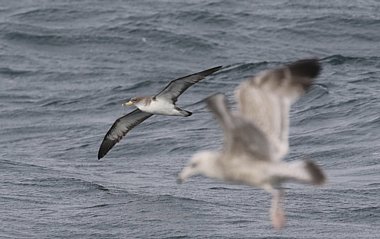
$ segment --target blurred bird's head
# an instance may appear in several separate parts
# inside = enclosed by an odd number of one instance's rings
[[[221,179],[221,173],[217,160],[219,158],[219,154],[218,152],[210,151],[202,151],[193,155],[188,164],[178,175],[177,181],[178,183],[182,183],[186,181],[189,177],[196,175],[201,174],[207,177]]]

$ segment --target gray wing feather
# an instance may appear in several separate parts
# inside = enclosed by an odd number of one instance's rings
[[[218,94],[207,98],[207,104],[209,108],[221,125],[224,131],[224,149],[227,153],[237,155],[242,153],[249,154],[253,160],[257,159],[264,160],[270,158],[270,145],[265,135],[254,123],[246,120],[236,115],[232,115],[227,106],[224,95]]]
[[[223,66],[219,66],[204,71],[193,74],[183,77],[177,79],[172,81],[160,92],[155,96],[153,97],[158,98],[164,98],[169,99],[174,103],[176,102],[178,97],[187,89],[194,84],[205,78],[207,76],[221,69],[222,67]]]
[[[148,118],[152,116],[152,114],[140,111],[138,108],[130,113],[116,120],[109,130],[105,136],[99,149],[98,155],[98,159],[100,159],[106,155],[110,149],[124,137],[129,131],[142,122]]]

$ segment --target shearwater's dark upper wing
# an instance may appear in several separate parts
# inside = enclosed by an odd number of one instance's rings
[[[130,113],[116,120],[105,136],[99,149],[98,155],[98,159],[103,158],[113,146],[117,143],[133,128],[148,118],[152,116],[152,114],[141,111],[138,108]]]
[[[176,102],[178,97],[187,89],[194,84],[198,82],[207,76],[221,69],[222,67],[223,66],[219,66],[204,71],[193,74],[183,77],[177,79],[172,81],[160,92],[156,95],[155,94],[155,98],[163,98],[170,99],[174,103]]]

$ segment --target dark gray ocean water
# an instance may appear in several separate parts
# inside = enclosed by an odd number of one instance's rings
[[[359,1],[336,0],[310,1],[297,0],[259,1],[196,0],[176,1],[24,0],[20,1],[0,0],[0,238],[380,238],[380,2],[375,0]],[[325,86],[315,86],[292,108],[289,161],[305,157],[311,158],[321,165],[328,175],[328,184],[320,188],[291,184],[287,185],[286,201],[287,227],[279,232],[272,229],[269,219],[270,195],[261,190],[239,185],[230,185],[197,176],[185,184],[176,185],[176,175],[195,151],[206,149],[217,149],[222,143],[220,129],[200,100],[216,92],[225,92],[232,101],[234,88],[242,81],[260,71],[306,57],[320,57],[324,69],[317,82]],[[129,111],[121,107],[122,101],[132,96],[154,94],[173,79],[218,65],[226,65],[224,69],[189,89],[177,104],[194,113],[192,117],[184,118],[154,116],[136,128],[103,159],[97,161],[97,152],[104,135],[116,119]]]

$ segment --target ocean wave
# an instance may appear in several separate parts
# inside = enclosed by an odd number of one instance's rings
[[[0,67],[0,73],[1,75],[12,76],[16,76],[29,75],[37,72],[25,70],[17,70],[6,67]]]
[[[323,62],[325,62],[332,65],[353,64],[359,63],[360,64],[372,64],[377,63],[380,61],[380,57],[376,56],[370,56],[362,57],[354,56],[334,55],[330,55],[332,56],[325,57],[320,60]]]
[[[41,33],[36,33],[20,32],[14,31],[3,34],[5,39],[11,41],[22,41],[26,43],[42,45],[47,46],[47,45],[56,46],[64,46],[76,44],[101,44],[105,43],[120,44],[128,44],[128,40],[126,38],[115,36],[85,35],[87,34],[74,35],[68,34],[62,35],[57,32],[57,33],[52,32],[43,34]]]
[[[199,23],[200,24],[204,24],[217,26],[218,28],[224,26],[231,26],[237,23],[233,19],[229,18],[224,14],[216,12],[204,10],[199,9],[198,11],[193,11],[195,10],[188,11],[184,10],[171,13],[170,14],[165,16],[171,18],[184,20],[192,23],[193,24]]]
[[[111,14],[115,11],[109,10],[92,8],[87,6],[86,8],[80,8],[76,9],[69,6],[63,6],[65,5],[59,7],[35,8],[13,14],[11,17],[19,20],[26,21],[52,22],[71,21],[82,19],[86,19],[92,17],[98,17],[103,14]]]
[[[29,186],[43,188],[49,187],[52,188],[62,188],[63,191],[69,191],[74,194],[77,193],[77,190],[84,191],[82,190],[89,191],[95,190],[104,191],[110,191],[109,189],[102,185],[101,184],[77,178],[67,177],[46,177],[48,178],[43,178],[24,180],[15,184],[20,185]],[[75,188],[80,187],[76,190],[73,190],[73,186]]]

